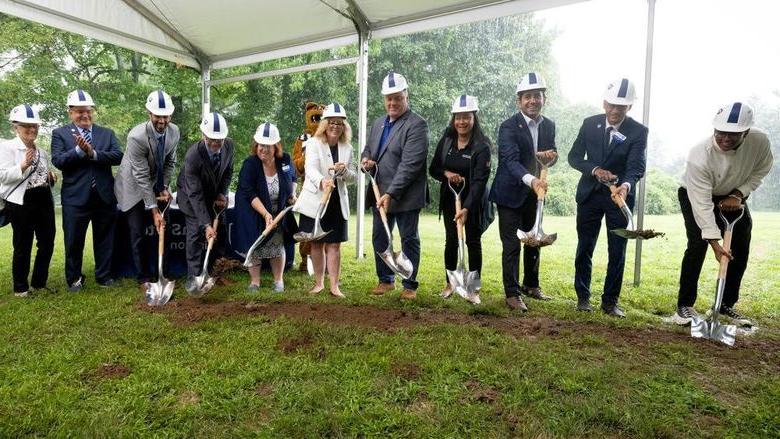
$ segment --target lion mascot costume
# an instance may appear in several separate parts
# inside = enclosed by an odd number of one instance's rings
[[[316,131],[322,116],[324,109],[324,105],[309,101],[304,104],[305,126],[304,132],[296,140],[293,152],[293,162],[301,185],[303,184],[305,176],[305,149],[304,144]],[[307,271],[307,262],[310,251],[310,242],[299,243],[299,249],[301,257],[300,271]]]

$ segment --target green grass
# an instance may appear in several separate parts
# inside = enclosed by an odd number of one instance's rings
[[[489,325],[441,323],[409,326],[391,332],[358,325],[250,314],[181,325],[170,314],[145,312],[132,279],[109,291],[90,284],[82,294],[64,294],[62,238],[59,228],[50,281],[61,293],[19,300],[11,295],[11,227],[0,229],[3,284],[0,288],[0,437],[36,436],[111,437],[143,436],[192,437],[779,437],[780,433],[780,327],[777,323],[780,255],[780,214],[755,213],[752,251],[738,309],[759,321],[760,331],[750,336],[739,336],[735,349],[686,338],[684,329],[662,324],[660,317],[673,312],[685,235],[680,216],[647,217],[646,226],[666,232],[667,237],[644,242],[641,286],[632,286],[633,263],[628,263],[621,301],[629,319],[617,321],[596,313],[587,315],[574,312],[573,260],[576,237],[573,218],[546,218],[545,230],[558,233],[558,242],[542,251],[541,280],[546,293],[556,298],[550,302],[530,302],[531,312],[506,320],[500,277],[500,243],[495,223],[484,237],[483,305],[475,308],[458,299],[440,300],[437,295],[443,284],[443,228],[433,215],[421,220],[423,255],[418,301],[401,304],[396,293],[377,298],[366,293],[375,283],[373,259],[356,260],[352,243],[344,248],[342,287],[349,297],[342,303],[402,311],[407,314],[463,314],[511,325],[553,319],[562,323],[560,332],[516,335]],[[304,302],[313,305],[337,302],[325,296],[306,297],[311,279],[297,272],[286,274],[287,291],[281,298],[269,292],[268,274],[263,273],[263,291],[254,297],[244,292],[247,274],[235,274],[236,286],[221,288],[206,299],[204,307],[231,301],[254,301],[270,305]],[[711,303],[717,266],[710,255],[701,277],[700,312]],[[594,297],[600,294],[606,262],[606,244],[603,235],[594,258]],[[99,373],[102,364],[126,368],[126,373],[110,376]],[[184,294],[180,280],[173,301],[182,300]],[[93,264],[89,250],[84,269],[90,275]],[[366,252],[372,251],[368,232]]]

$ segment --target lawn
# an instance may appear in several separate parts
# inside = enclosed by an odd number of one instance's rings
[[[11,295],[11,228],[0,229],[0,276],[0,437],[38,436],[105,437],[155,436],[172,437],[780,437],[780,296],[780,213],[755,213],[752,253],[737,309],[757,320],[759,328],[754,335],[739,335],[733,348],[690,338],[686,330],[662,322],[674,309],[684,238],[681,216],[646,217],[646,227],[667,232],[666,237],[644,242],[641,286],[632,286],[634,248],[631,244],[621,302],[629,317],[624,320],[574,312],[573,260],[576,237],[573,218],[546,218],[545,231],[558,233],[558,242],[542,251],[541,284],[553,302],[530,302],[527,315],[510,315],[504,307],[500,276],[500,243],[495,223],[484,237],[483,305],[474,307],[457,298],[442,300],[437,295],[443,285],[443,228],[434,215],[421,219],[423,257],[418,298],[414,303],[400,303],[397,292],[378,298],[366,293],[375,285],[373,258],[356,260],[352,243],[344,249],[342,284],[347,300],[306,296],[311,280],[300,272],[287,273],[285,294],[272,294],[266,272],[260,294],[246,294],[247,274],[238,272],[229,275],[237,284],[216,289],[202,300],[186,299],[180,279],[173,300],[164,309],[148,310],[132,280],[122,280],[116,289],[100,289],[91,282],[82,294],[64,293],[62,236],[59,228],[50,284],[60,292],[23,299]],[[703,312],[712,300],[717,265],[709,255],[702,277],[698,311]],[[594,258],[594,299],[600,294],[606,262],[606,243],[603,235]],[[93,261],[89,250],[84,269],[91,281]],[[372,251],[368,232],[366,252]]]

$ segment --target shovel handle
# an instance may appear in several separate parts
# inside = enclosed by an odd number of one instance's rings
[[[720,260],[718,277],[721,279],[725,279],[726,277],[728,265],[730,260],[727,255],[723,255]],[[732,230],[728,229],[724,233],[723,249],[727,253],[729,253],[731,244],[732,236]]]
[[[463,231],[464,226],[463,221],[459,218],[456,222],[457,237],[459,241],[463,239],[464,229]],[[455,211],[457,215],[462,209],[462,204],[460,196],[460,193],[456,193],[455,198]]]
[[[158,229],[158,255],[161,255],[160,256],[164,254],[164,234],[165,228],[161,226],[161,229]]]
[[[289,210],[289,208],[285,208],[276,215],[272,221],[268,224],[266,226],[262,233],[263,236],[266,236],[271,233],[286,214]]]
[[[213,221],[212,226],[216,234],[217,230],[218,230],[219,220],[219,215],[217,215]],[[207,251],[210,251],[213,247],[216,237],[216,235],[215,236],[209,239],[208,242]]]
[[[542,168],[540,172],[539,180],[543,182],[547,182],[548,169],[546,166],[542,166]],[[547,190],[535,190],[535,192],[537,196],[537,200],[540,201],[544,199],[546,195]]]
[[[623,198],[618,195],[618,187],[615,185],[609,185],[609,189],[610,189],[612,195],[611,197],[613,201],[621,210],[625,203],[623,199]]]

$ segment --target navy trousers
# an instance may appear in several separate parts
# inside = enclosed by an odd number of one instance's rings
[[[619,209],[610,198],[610,191],[606,186],[600,187],[583,202],[577,205],[576,225],[578,238],[578,242],[575,258],[575,278],[574,285],[577,296],[581,299],[589,299],[591,295],[592,257],[600,233],[602,218],[605,219],[607,230],[626,227],[627,221]],[[627,240],[612,233],[607,233],[608,257],[607,271],[601,301],[603,307],[617,304],[622,286]],[[633,209],[633,199],[629,198],[626,203]]]
[[[402,252],[410,259],[414,267],[411,278],[402,282],[404,288],[417,291],[419,283],[416,279],[419,267],[420,257],[420,240],[418,228],[420,209],[386,215],[391,234],[397,222],[401,240]],[[379,256],[377,252],[383,252],[388,246],[388,239],[377,208],[372,206],[373,216],[372,244],[375,251],[375,259],[376,273],[380,283],[394,283],[395,274]]]
[[[82,275],[82,262],[87,228],[92,222],[93,242],[93,248],[95,263],[95,278],[97,282],[101,283],[111,279],[111,261],[113,250],[115,219],[117,211],[116,206],[104,203],[93,187],[87,204],[82,206],[62,205],[62,219],[65,250],[65,270],[66,280],[69,286],[78,280]]]

